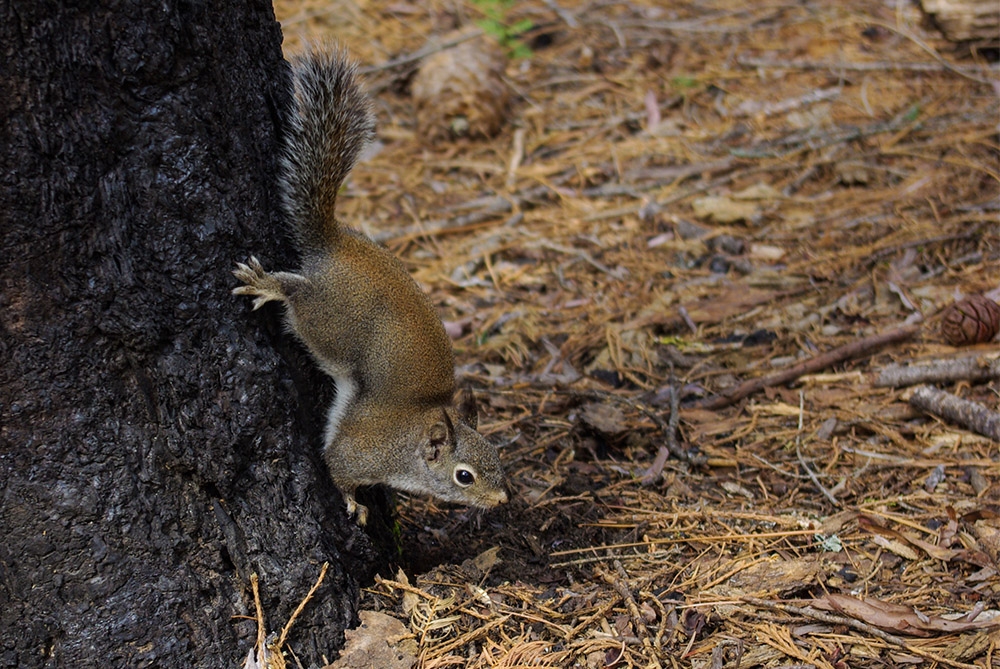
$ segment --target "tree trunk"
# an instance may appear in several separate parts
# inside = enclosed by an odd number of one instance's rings
[[[234,616],[254,614],[248,576],[257,571],[270,628],[279,629],[315,580],[323,561],[332,563],[323,585],[294,627],[289,644],[305,666],[338,649],[354,614],[360,581],[370,575],[375,554],[367,537],[348,521],[319,454],[322,407],[333,391],[299,348],[282,335],[277,310],[250,316],[247,301],[231,297],[233,262],[255,252],[270,266],[295,266],[290,245],[279,226],[273,186],[276,128],[287,96],[278,25],[267,1],[57,3],[50,0],[0,0],[0,333],[0,666],[236,666],[251,649],[257,626]]]

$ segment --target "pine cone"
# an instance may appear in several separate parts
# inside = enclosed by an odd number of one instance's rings
[[[426,58],[413,80],[411,88],[417,112],[418,131],[425,141],[433,142],[456,137],[488,138],[498,133],[506,121],[510,91],[503,79],[507,59],[505,53],[492,39],[481,37],[440,52]]]
[[[994,301],[981,295],[973,295],[957,302],[946,310],[941,321],[941,331],[944,338],[948,343],[954,346],[970,345],[987,342],[993,339],[1000,330],[1000,306]]]

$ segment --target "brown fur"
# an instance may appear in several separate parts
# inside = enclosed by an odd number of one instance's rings
[[[232,292],[255,297],[254,309],[271,300],[285,302],[288,325],[324,370],[336,380],[338,394],[329,412],[324,455],[333,479],[344,494],[349,512],[355,512],[363,525],[367,511],[353,500],[357,486],[382,483],[410,492],[488,508],[507,500],[505,481],[496,448],[476,431],[475,402],[468,393],[455,409],[454,361],[450,341],[430,302],[397,258],[359,233],[343,226],[334,216],[336,194],[375,127],[367,100],[355,81],[354,70],[340,51],[312,52],[293,65],[295,104],[285,141],[281,185],[287,214],[304,258],[300,271],[267,273],[254,257],[233,272],[244,284]]]

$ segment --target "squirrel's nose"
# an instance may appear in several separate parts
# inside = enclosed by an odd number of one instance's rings
[[[497,493],[497,504],[505,504],[512,498],[513,492],[510,481],[509,479],[505,478],[502,486]]]

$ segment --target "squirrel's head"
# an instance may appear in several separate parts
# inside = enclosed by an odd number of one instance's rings
[[[496,446],[477,431],[478,418],[476,402],[471,392],[463,391],[457,407],[437,408],[428,412],[419,445],[419,458],[427,478],[424,482],[429,489],[421,491],[430,493],[442,500],[467,504],[483,508],[491,508],[508,500],[506,483]]]

